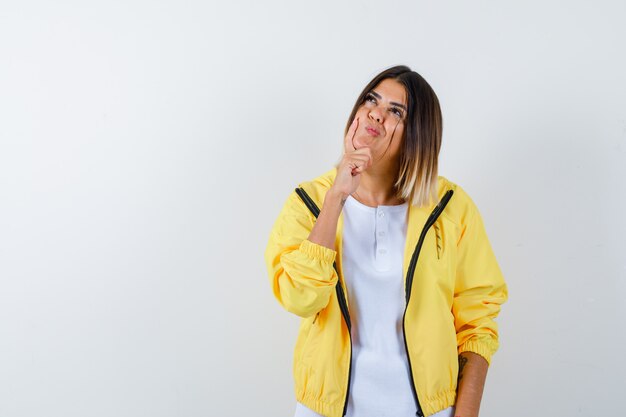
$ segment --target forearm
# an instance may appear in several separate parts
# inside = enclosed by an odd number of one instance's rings
[[[478,417],[480,404],[482,396],[488,368],[488,362],[481,356],[472,352],[464,352],[459,355],[459,371],[457,389],[457,396],[455,408],[455,417]]]
[[[332,190],[327,193],[321,210],[308,238],[308,240],[314,243],[333,249],[335,248],[335,242],[338,219],[342,211],[346,197],[340,195],[335,193]]]

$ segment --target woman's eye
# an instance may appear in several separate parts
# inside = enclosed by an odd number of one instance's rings
[[[392,112],[394,112],[395,115],[400,118],[402,117],[402,113],[399,109],[395,108],[391,108]]]
[[[376,102],[376,98],[373,95],[369,94],[367,96],[366,94],[365,101],[369,101]]]

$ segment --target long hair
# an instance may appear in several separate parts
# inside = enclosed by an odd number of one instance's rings
[[[397,197],[420,207],[430,205],[432,201],[438,203],[437,189],[438,167],[438,157],[441,146],[442,132],[442,116],[438,98],[432,88],[420,74],[403,65],[399,65],[387,69],[378,74],[367,84],[358,97],[346,124],[344,135],[346,135],[359,107],[363,104],[368,93],[376,87],[381,81],[391,78],[403,85],[406,91],[407,99],[407,114],[403,138],[403,144],[400,152],[398,173],[394,186]]]

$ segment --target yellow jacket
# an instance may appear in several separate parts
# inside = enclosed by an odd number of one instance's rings
[[[489,242],[480,213],[473,201],[462,188],[443,177],[438,176],[438,195],[440,202],[427,207],[410,206],[403,265],[406,302],[403,324],[403,331],[418,416],[428,416],[455,404],[458,368],[458,354],[465,351],[475,352],[490,362],[499,345],[496,318],[508,295],[507,287]],[[286,310],[302,317],[294,351],[293,373],[297,400],[318,413],[330,417],[345,416],[351,372],[351,343],[349,309],[349,297],[343,277],[341,261],[343,214],[339,217],[334,250],[307,240],[323,202],[325,194],[334,182],[337,171],[335,167],[314,180],[301,183],[289,196],[272,228],[265,253],[265,259],[274,296]]]

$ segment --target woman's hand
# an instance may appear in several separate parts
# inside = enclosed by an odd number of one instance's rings
[[[343,199],[355,192],[359,184],[361,175],[360,174],[370,167],[372,163],[371,151],[369,147],[364,147],[360,149],[356,149],[353,145],[353,139],[358,127],[359,121],[357,117],[355,117],[344,139],[344,154],[341,160],[337,166],[337,175],[330,191],[341,196]]]

